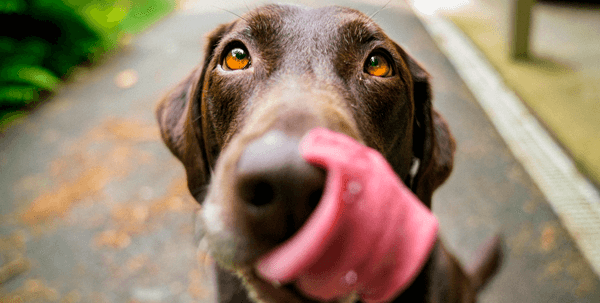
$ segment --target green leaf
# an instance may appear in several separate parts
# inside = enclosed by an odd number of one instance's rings
[[[26,116],[26,112],[24,111],[4,110],[0,109],[0,132],[4,131],[18,120]]]
[[[0,106],[20,107],[32,101],[36,101],[39,96],[38,90],[35,86],[13,85],[7,85],[0,88]]]
[[[7,14],[24,12],[27,8],[27,4],[25,1],[21,0],[2,0],[4,1],[0,1],[0,13]]]
[[[16,39],[9,37],[4,36],[0,36],[0,53],[11,53],[15,52],[18,43]]]
[[[22,82],[29,83],[41,88],[51,91],[55,91],[58,87],[60,83],[60,80],[45,68],[37,66],[19,65],[12,65],[14,66],[2,67],[0,70],[0,81],[5,82]]]

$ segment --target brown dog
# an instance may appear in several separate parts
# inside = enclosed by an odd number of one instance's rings
[[[339,7],[312,9],[290,6],[271,5],[257,9],[228,24],[221,25],[209,35],[204,62],[159,103],[157,115],[163,139],[172,152],[185,166],[190,192],[203,207],[200,217],[203,235],[211,255],[217,262],[217,296],[219,302],[274,302],[312,302],[291,285],[274,286],[258,278],[252,268],[256,258],[286,240],[299,229],[319,201],[324,182],[324,172],[303,162],[298,152],[298,143],[305,133],[315,127],[325,127],[352,137],[384,155],[397,174],[429,208],[434,190],[445,181],[451,172],[455,145],[445,121],[432,107],[428,74],[400,47],[386,36],[374,22],[358,11]],[[421,273],[407,290],[398,297],[397,302],[474,302],[476,292],[493,274],[500,260],[499,240],[495,238],[483,246],[474,265],[463,271],[454,257],[439,242]]]

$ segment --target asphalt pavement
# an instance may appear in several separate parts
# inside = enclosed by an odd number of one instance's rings
[[[133,39],[131,44],[99,66],[78,72],[75,78],[22,122],[8,130],[0,139],[0,302],[17,302],[210,302],[210,288],[196,264],[193,218],[199,208],[187,193],[183,168],[160,140],[153,110],[156,103],[165,90],[179,81],[201,61],[204,35],[218,24],[233,20],[236,15],[211,8],[206,10],[190,9],[176,12]],[[505,238],[505,259],[498,275],[480,295],[480,302],[561,302],[600,302],[600,281],[583,258],[538,189],[508,149],[454,69],[407,6],[393,3],[373,17],[390,36],[421,62],[432,75],[435,107],[447,118],[458,145],[454,170],[450,178],[434,195],[433,208],[441,223],[441,236],[462,262],[467,263],[478,245],[488,236],[498,232]],[[363,3],[343,2],[368,14],[377,11],[384,3],[372,5]],[[248,9],[243,5],[236,9],[234,13],[242,13]],[[317,1],[307,1],[308,5],[323,5]]]

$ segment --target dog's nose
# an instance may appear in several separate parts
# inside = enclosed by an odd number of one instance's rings
[[[288,238],[301,227],[320,201],[325,181],[325,174],[324,170],[314,167],[303,160],[299,151],[299,142],[301,138],[290,136],[280,130],[272,130],[250,143],[243,152],[237,165],[236,186],[237,195],[247,211],[247,219],[251,229],[255,236],[272,241],[280,242]]]

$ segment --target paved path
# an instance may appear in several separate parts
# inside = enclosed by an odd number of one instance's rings
[[[27,302],[208,302],[209,286],[202,282],[202,273],[194,266],[193,215],[198,208],[188,196],[182,167],[160,142],[152,110],[161,93],[186,75],[201,58],[202,36],[217,24],[233,19],[233,14],[218,11],[188,10],[170,16],[136,38],[129,48],[72,82],[18,126],[11,128],[0,141],[0,265],[25,271],[0,285],[0,302],[19,296]],[[481,302],[600,302],[600,282],[576,249],[539,191],[510,153],[450,64],[439,51],[414,15],[403,6],[392,5],[374,17],[390,35],[423,63],[433,76],[436,107],[447,117],[458,143],[455,169],[450,179],[434,196],[434,210],[440,219],[443,238],[464,262],[484,238],[499,230],[506,237],[506,259],[499,275],[480,296]],[[374,12],[381,5],[348,4],[367,13]]]

